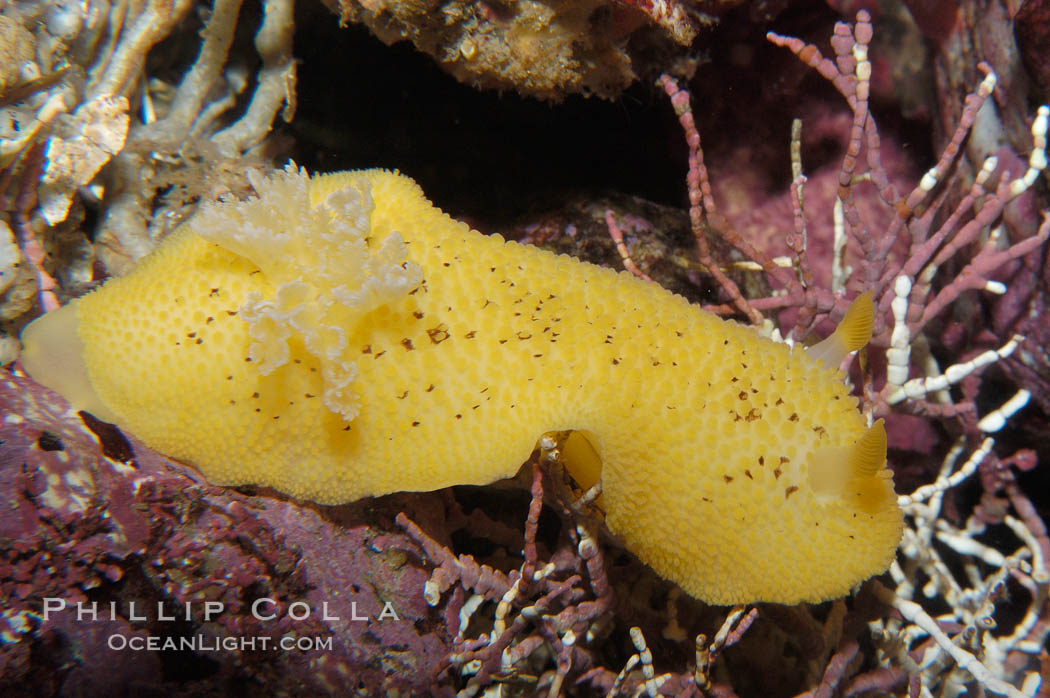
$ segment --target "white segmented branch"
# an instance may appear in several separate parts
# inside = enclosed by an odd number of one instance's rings
[[[1034,146],[1029,158],[1029,167],[1025,174],[1012,182],[1010,188],[1010,196],[1016,197],[1028,189],[1037,179],[1040,173],[1046,168],[1048,163],[1046,154],[1048,122],[1050,118],[1050,108],[1046,105],[1039,107],[1031,130]]]
[[[932,392],[944,389],[960,381],[983,367],[1007,357],[1013,352],[1024,338],[1019,335],[1014,335],[1007,343],[997,350],[989,350],[966,362],[947,367],[942,375],[915,379],[908,381],[902,386],[891,393],[887,402],[892,405],[907,399],[918,399]]]
[[[645,687],[646,695],[655,698],[658,694],[659,687],[663,682],[656,683],[655,671],[652,664],[652,653],[648,648],[643,633],[639,627],[635,626],[630,628],[630,636],[639,656],[642,666],[642,670],[645,681]]]
[[[998,166],[998,156],[988,156],[985,160],[981,168],[976,177],[976,183],[983,188],[990,178]]]
[[[1027,405],[1032,394],[1027,390],[1022,389],[1017,392],[1009,400],[996,410],[984,416],[978,423],[978,428],[985,433],[993,433],[1003,428],[1010,417]]]
[[[839,293],[845,290],[845,282],[849,278],[851,269],[843,266],[845,248],[848,240],[845,228],[845,215],[841,198],[835,197],[833,207],[833,227],[834,233],[833,242],[831,290],[835,293]]]
[[[1032,696],[1036,695],[1042,683],[1042,678],[1038,672],[1032,671],[1027,674],[1022,685],[1022,693],[1027,696]]]
[[[979,87],[978,92],[986,97],[991,95],[997,83],[997,75],[992,71],[989,72],[982,81]]]
[[[486,600],[484,595],[475,593],[463,603],[459,613],[459,622],[458,637],[463,637],[473,614],[481,604]]]
[[[721,650],[725,643],[730,633],[740,619],[744,617],[749,611],[748,607],[743,604],[733,607],[718,631],[715,636],[710,646],[710,652],[717,652]]]
[[[521,579],[519,576],[501,599],[497,606],[491,637],[494,640],[505,632],[506,628],[506,617],[511,605],[518,595]]]
[[[1003,567],[1006,563],[1006,557],[1000,552],[964,534],[953,531],[940,531],[936,532],[936,538],[960,554],[972,556],[993,567]]]
[[[926,192],[931,191],[936,185],[938,181],[938,173],[936,167],[929,169],[922,177],[919,183],[919,188]]]
[[[892,591],[877,585],[875,591],[882,601],[896,608],[906,620],[918,626],[932,638],[938,647],[949,655],[959,667],[970,673],[984,688],[993,693],[1011,698],[1025,698],[1023,693],[996,676],[980,661],[974,655],[955,644],[949,636],[941,630],[936,620],[929,616],[919,604],[905,599],[898,598]]]
[[[611,698],[620,695],[620,689],[626,678],[629,674],[640,661],[639,654],[632,654],[626,662],[623,668],[616,677],[609,690],[606,694],[606,698]]]
[[[1007,515],[1003,521],[1024,544],[1031,553],[1032,577],[1037,584],[1045,584],[1050,582],[1050,576],[1047,572],[1046,563],[1040,543],[1025,523],[1013,516]]]
[[[556,565],[552,562],[548,562],[544,567],[539,569],[534,572],[532,577],[533,581],[539,581],[546,578],[556,571]]]
[[[963,465],[959,470],[947,477],[939,477],[935,482],[918,488],[910,494],[898,496],[898,504],[902,507],[907,507],[913,504],[924,501],[933,495],[951,488],[957,485],[972,475],[983,460],[990,452],[995,442],[993,438],[989,437],[982,442],[978,448]]]
[[[907,325],[908,298],[912,288],[911,279],[905,275],[897,276],[894,286],[894,292],[895,296],[891,304],[891,308],[894,319],[894,325],[891,337],[891,345],[887,352],[887,384],[899,389],[907,381],[909,369],[910,349],[910,332]]]

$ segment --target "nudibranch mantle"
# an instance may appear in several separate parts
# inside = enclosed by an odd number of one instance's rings
[[[23,332],[23,364],[32,377],[64,394],[77,407],[113,421],[155,449],[197,466],[213,484],[271,486],[297,498],[332,505],[391,492],[490,482],[514,475],[545,432],[574,431],[574,447],[566,450],[567,468],[585,487],[601,477],[607,525],[646,563],[696,597],[714,603],[821,601],[846,594],[854,584],[889,567],[902,530],[881,421],[870,428],[836,367],[701,310],[658,286],[621,273],[471,230],[433,206],[410,178],[381,169],[314,176],[291,167],[253,180],[256,198],[208,204],[128,274],[36,321]],[[820,353],[841,359],[851,347],[825,346]]]

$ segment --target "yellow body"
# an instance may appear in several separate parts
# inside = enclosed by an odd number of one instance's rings
[[[290,308],[301,299],[316,249],[284,248],[264,259],[242,257],[251,240],[217,244],[228,232],[201,229],[284,191],[274,184],[255,201],[221,203],[176,231],[130,274],[77,301],[61,322],[75,331],[95,398],[65,390],[79,406],[94,404],[151,447],[197,466],[213,484],[265,484],[299,498],[331,505],[390,492],[486,483],[515,474],[544,432],[573,430],[587,439],[570,453],[597,452],[608,524],[641,559],[700,599],[715,603],[818,601],[846,594],[852,585],[888,568],[903,525],[885,460],[885,432],[868,427],[837,370],[741,326],[704,312],[655,284],[472,230],[433,207],[410,178],[377,170],[316,177],[304,185],[312,206],[349,185],[371,195],[363,244],[370,255],[395,231],[404,241],[402,261],[394,244],[385,261],[406,275],[359,312],[324,300],[341,293],[330,282],[294,321],[259,322],[265,308]],[[48,363],[42,337],[62,332],[29,328],[23,361],[33,377],[55,388],[76,381]],[[338,316],[346,342],[294,329]],[[593,480],[593,455],[578,458],[580,481]],[[336,390],[326,383],[333,362],[348,372]],[[290,187],[306,176],[290,169],[276,175]],[[288,298],[265,305],[283,287]],[[293,256],[300,264],[290,271],[283,265]]]

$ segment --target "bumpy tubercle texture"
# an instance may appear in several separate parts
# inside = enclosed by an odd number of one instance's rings
[[[313,177],[291,167],[253,181],[257,198],[216,203],[181,227],[132,272],[75,302],[76,329],[92,387],[119,424],[162,453],[193,463],[214,483],[270,485],[297,498],[330,505],[401,490],[431,490],[455,484],[483,484],[515,474],[544,432],[574,431],[579,439],[566,464],[583,481],[601,477],[607,523],[642,560],[698,598],[714,603],[819,601],[846,594],[852,585],[889,567],[903,526],[885,457],[885,435],[880,423],[869,429],[839,371],[805,354],[702,311],[652,283],[472,230],[432,206],[412,179],[375,169]],[[46,365],[29,372],[49,386]]]

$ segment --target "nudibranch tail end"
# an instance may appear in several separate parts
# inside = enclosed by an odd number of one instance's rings
[[[22,347],[19,360],[26,373],[39,383],[66,397],[75,409],[86,411],[107,422],[116,422],[116,417],[98,396],[90,378],[84,356],[84,346],[77,333],[77,301],[73,301],[40,317],[24,328],[20,336]]]

